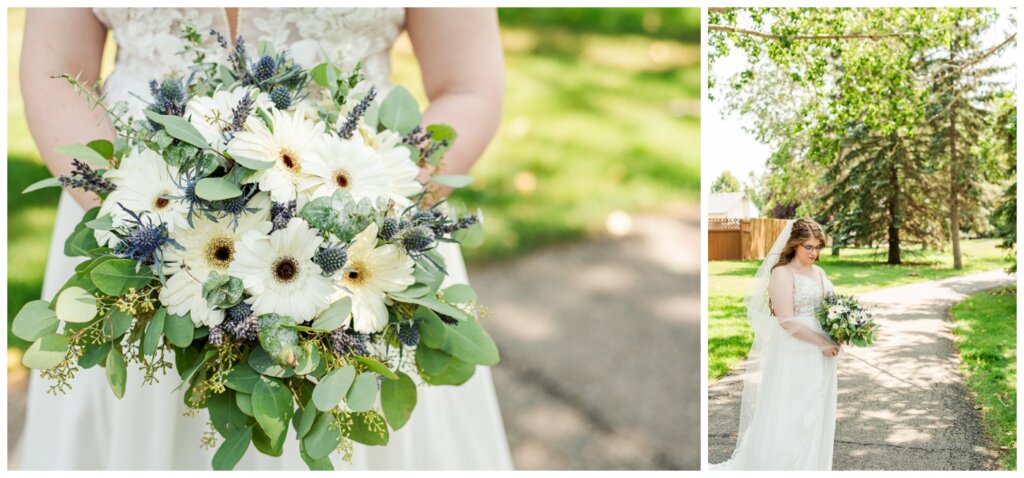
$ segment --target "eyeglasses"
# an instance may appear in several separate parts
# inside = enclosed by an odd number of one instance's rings
[[[816,251],[820,252],[822,250],[826,247],[824,244],[822,244],[818,246],[804,245],[800,246],[808,253],[814,252]]]

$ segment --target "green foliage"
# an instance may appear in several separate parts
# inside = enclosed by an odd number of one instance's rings
[[[203,295],[208,304],[212,308],[216,308],[227,309],[236,305],[241,301],[244,290],[244,286],[241,280],[226,274],[221,274],[216,271],[212,271],[203,284]]]
[[[730,193],[741,192],[741,185],[739,180],[729,171],[723,171],[715,180],[712,184],[710,192],[713,193]]]
[[[585,32],[621,35],[625,34],[642,35],[691,42],[699,41],[700,17],[699,9],[693,8],[499,8],[498,13],[502,25],[534,28],[542,32],[557,29],[563,29],[575,32]]]
[[[1000,454],[999,463],[1004,470],[1016,470],[1017,407],[1016,384],[1017,357],[1016,352],[1016,286],[977,294],[953,307],[952,314],[954,325],[953,331],[957,338],[956,344],[962,359],[961,368],[976,403],[980,406],[986,429],[993,442],[1004,450]]]

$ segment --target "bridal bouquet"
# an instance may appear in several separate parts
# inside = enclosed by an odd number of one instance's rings
[[[821,327],[835,342],[849,344],[862,347],[870,345],[874,342],[878,326],[872,319],[870,311],[860,305],[857,299],[852,296],[829,294],[823,300],[817,314]]]
[[[52,301],[30,301],[16,316],[12,332],[31,343],[22,363],[54,381],[51,392],[65,392],[78,369],[103,366],[112,391],[119,399],[126,392],[127,366],[138,366],[148,384],[175,367],[190,411],[208,410],[212,429],[203,439],[204,446],[217,447],[211,465],[216,469],[232,469],[252,445],[262,453],[280,457],[290,427],[309,469],[331,469],[329,454],[337,450],[350,459],[353,442],[382,446],[411,417],[419,385],[459,385],[470,379],[477,365],[495,365],[500,353],[477,319],[480,312],[473,289],[464,285],[440,286],[448,273],[437,247],[440,242],[480,243],[480,216],[458,214],[442,203],[428,206],[429,194],[417,179],[421,167],[438,164],[456,135],[448,125],[422,126],[419,105],[406,89],[397,86],[382,98],[363,79],[359,67],[347,72],[327,62],[306,70],[265,42],[252,55],[240,37],[233,46],[213,31],[227,61],[212,61],[199,32],[185,26],[186,53],[195,57],[187,77],[152,80],[144,118],[130,117],[125,103],[110,106],[74,77],[61,76],[111,115],[119,138],[59,147],[56,151],[73,158],[74,172],[35,184],[25,192],[53,185],[96,192],[103,204],[87,212],[65,243],[65,254],[85,258]],[[454,188],[469,185],[469,177],[433,175],[432,182]]]

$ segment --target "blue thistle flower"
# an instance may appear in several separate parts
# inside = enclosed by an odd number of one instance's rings
[[[162,271],[163,259],[162,248],[169,245],[181,250],[185,250],[182,246],[169,237],[166,223],[162,221],[158,224],[154,224],[151,216],[147,216],[145,223],[140,215],[122,205],[117,203],[131,218],[128,226],[116,228],[112,231],[119,241],[114,250],[114,254],[121,257],[137,261],[137,271],[143,264],[150,265],[155,265],[162,278]]]
[[[400,242],[403,248],[411,255],[417,255],[430,249],[434,244],[434,233],[429,227],[423,226],[414,226],[403,231],[400,237]]]
[[[243,301],[238,304],[226,310],[226,317],[223,325],[228,333],[237,340],[243,342],[250,342],[258,340],[259,325],[258,319],[252,310],[251,305]]]
[[[158,85],[154,79],[149,82],[150,92],[154,99],[154,103],[149,107],[160,114],[180,116],[184,115],[185,105],[185,91],[180,81],[175,79],[166,79]]]
[[[390,240],[394,237],[399,233],[399,224],[398,220],[394,218],[388,217],[383,220],[380,227],[380,236],[385,240]]]
[[[256,81],[261,83],[267,81],[275,75],[277,70],[277,65],[274,58],[268,55],[263,55],[252,68],[253,70],[253,75]]]
[[[291,105],[292,99],[288,89],[282,86],[278,86],[271,91],[270,98],[278,110],[285,110]]]
[[[398,331],[397,335],[399,342],[408,347],[412,347],[417,345],[419,341],[419,330],[417,325],[413,323],[409,323],[400,325]]]
[[[313,262],[321,267],[323,276],[330,276],[343,267],[347,261],[347,252],[344,247],[336,246],[321,247],[315,254],[312,259]]]

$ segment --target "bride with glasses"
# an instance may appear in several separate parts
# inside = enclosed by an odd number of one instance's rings
[[[837,399],[837,358],[841,344],[834,343],[820,327],[815,312],[822,300],[833,288],[823,269],[815,264],[827,240],[822,227],[811,219],[798,219],[782,232],[762,264],[745,298],[748,319],[754,331],[754,339],[746,365],[737,445],[730,459],[710,468],[730,470],[830,470],[832,465]]]

